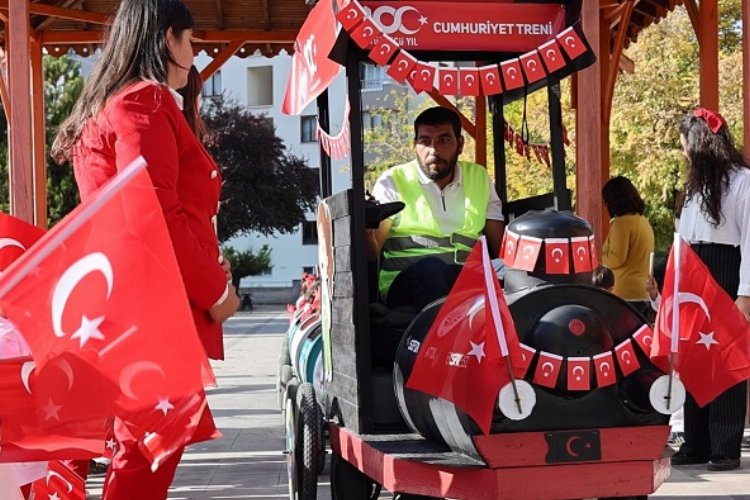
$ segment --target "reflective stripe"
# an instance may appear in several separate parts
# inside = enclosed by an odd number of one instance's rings
[[[465,236],[458,233],[454,233],[451,237],[452,243],[457,243],[466,246],[472,249],[478,239]]]
[[[449,237],[437,237],[417,235],[413,236],[397,237],[387,238],[384,247],[384,251],[397,251],[418,248],[431,248],[450,247],[456,244],[460,244],[466,247],[472,248],[476,242],[476,239],[455,233]]]
[[[447,264],[463,264],[469,256],[470,252],[461,250],[448,250],[444,252],[426,255],[420,255],[388,258],[382,261],[382,271],[401,271],[418,261],[430,257],[434,257],[439,259]]]

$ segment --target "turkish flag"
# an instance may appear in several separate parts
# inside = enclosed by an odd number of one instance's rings
[[[85,480],[66,464],[58,460],[48,461],[48,471],[46,477],[35,481],[32,485],[32,489],[35,499],[46,500],[85,500],[86,496],[85,485]]]
[[[388,69],[386,73],[399,83],[404,83],[409,75],[413,67],[416,65],[417,61],[410,53],[400,49],[395,58]]]
[[[456,282],[451,290],[420,347],[410,376],[407,381],[406,386],[450,401],[471,416],[483,432],[487,433],[491,424],[493,413],[500,389],[511,380],[502,354],[505,349],[510,357],[515,377],[519,377],[525,372],[521,350],[513,321],[489,260],[485,238],[481,237],[467,259]]]
[[[382,35],[376,42],[369,54],[370,59],[380,66],[386,66],[398,49],[398,45],[394,39],[387,35]]]
[[[460,91],[463,96],[479,96],[481,93],[481,86],[479,70],[478,68],[460,68],[459,72],[460,76]]]
[[[436,71],[435,67],[422,62],[418,62],[413,70],[416,72],[412,84],[413,88],[418,91],[431,91],[434,87],[434,80]]]
[[[545,248],[545,269],[547,274],[569,274],[570,270],[569,261],[569,240],[566,238],[547,238],[544,240]]]
[[[506,229],[504,238],[503,251],[502,257],[507,267],[514,267],[515,257],[517,252],[520,235],[513,232],[508,229]]]
[[[350,2],[347,6],[343,8],[336,14],[336,18],[342,26],[345,31],[349,32],[358,25],[365,20],[365,13],[359,2]],[[330,5],[326,5],[325,7],[328,11],[332,11]],[[325,4],[325,2],[320,2],[321,4]],[[312,16],[312,12],[308,17]]]
[[[586,391],[590,390],[590,369],[591,359],[588,357],[567,357],[567,389],[571,391]]]
[[[439,68],[438,72],[439,88],[441,95],[454,95],[458,94],[458,84],[459,74],[457,68]]]
[[[541,249],[542,239],[526,235],[522,235],[518,244],[518,250],[512,267],[530,272],[534,270]]]
[[[627,376],[640,368],[640,364],[635,353],[631,339],[627,339],[615,347],[615,354],[621,370],[624,376]]]
[[[29,248],[44,234],[43,230],[16,217],[0,212],[0,271],[4,270],[25,251]]]
[[[289,115],[300,115],[306,107],[325,91],[341,71],[341,66],[327,57],[336,42],[337,34],[336,19],[333,14],[331,7],[325,2],[318,2],[309,14],[299,31],[295,40],[291,66],[282,106],[282,113]]]
[[[518,367],[516,367],[522,371],[517,371],[514,364],[514,372],[518,378],[524,378],[533,359],[537,351],[533,348],[525,344],[520,343],[521,350],[520,355],[520,361]]]
[[[380,36],[381,32],[377,27],[372,20],[368,18],[351,31],[349,35],[354,42],[362,49],[366,49],[372,46],[377,38]]]
[[[575,237],[571,239],[571,244],[573,255],[574,271],[577,273],[592,272],[592,267],[590,253],[590,249],[588,237]]]
[[[644,324],[633,334],[633,338],[639,346],[644,353],[648,356],[650,356],[651,352],[653,337],[653,332],[651,328],[648,324]]]
[[[571,26],[557,35],[557,39],[563,49],[571,60],[576,58],[585,53],[587,49],[581,38],[579,37],[574,28]]]
[[[516,89],[524,86],[525,84],[523,78],[519,59],[512,59],[501,63],[500,68],[503,78],[504,87],[507,91]]]
[[[501,80],[499,72],[499,66],[495,64],[484,66],[479,68],[482,88],[485,95],[494,95],[502,93],[502,89]]]
[[[599,266],[599,261],[598,254],[596,246],[595,236],[591,235],[589,238],[589,246],[590,254],[592,269],[593,269]]]
[[[598,387],[604,387],[616,383],[616,376],[613,356],[611,352],[604,352],[593,357],[593,361],[595,369],[596,378]]]
[[[731,298],[714,279],[709,270],[687,243],[679,239],[680,253],[678,301],[674,298],[676,262],[674,244],[668,260],[660,305],[655,325],[656,333],[651,352],[651,358],[662,370],[668,371],[672,337],[672,318],[675,302],[679,302],[679,339],[675,360],[675,368],[687,390],[701,407],[707,404],[727,389],[750,377],[750,327]]]
[[[533,50],[520,56],[519,59],[528,83],[533,83],[542,79],[546,76],[545,70],[537,51]]]
[[[539,351],[539,354],[533,380],[535,384],[554,389],[557,383],[563,358],[561,356],[543,351]]]
[[[552,39],[539,47],[539,51],[541,55],[548,72],[551,73],[563,68],[566,64],[562,54],[561,48],[555,39]]]
[[[211,382],[213,377],[195,328],[166,224],[143,160],[139,158],[61,221],[0,276],[0,306],[24,335],[32,351],[38,374],[32,391],[37,399],[37,424],[55,429],[94,419],[135,412],[157,412],[167,403],[200,392],[204,381]],[[3,421],[3,431],[8,424],[17,429],[25,423]],[[172,415],[164,414],[162,418],[167,422]]]

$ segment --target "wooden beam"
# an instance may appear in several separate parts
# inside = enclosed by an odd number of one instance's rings
[[[76,9],[72,9],[37,3],[30,3],[28,10],[30,14],[48,16],[63,19],[86,22],[94,24],[106,25],[110,23],[111,16],[104,14]],[[8,0],[0,0],[0,10],[8,10]],[[10,3],[15,3],[15,0]]]
[[[630,19],[634,9],[635,4],[634,0],[625,0],[625,6],[617,31],[614,45],[608,69],[603,104],[603,119],[605,124],[608,124],[610,120],[614,90],[619,70],[619,64],[627,34],[627,29],[630,23]]]
[[[743,59],[743,148],[746,162],[750,163],[750,0],[742,0],[742,15],[743,37],[742,41]]]
[[[216,55],[214,55],[212,60],[201,72],[201,78],[203,82],[209,79],[214,73],[220,69],[222,65],[228,61],[245,43],[245,40],[233,42]]]
[[[482,165],[487,167],[487,100],[485,96],[479,96],[475,98],[475,108],[476,112],[475,125],[475,163]]]
[[[600,48],[604,39],[608,45],[608,32],[602,33],[599,13],[598,2],[583,1],[581,15],[583,28],[587,39],[593,50],[597,52],[597,61],[589,67],[577,73],[576,144],[576,163],[577,167],[576,178],[576,208],[579,215],[591,223],[595,233],[598,249],[602,241],[602,205],[600,193],[602,182],[603,133],[602,128],[602,60]]]
[[[700,106],[719,112],[719,71],[718,0],[701,0],[700,6],[699,31],[700,77]]]
[[[58,18],[52,17],[48,17],[40,22],[40,23],[33,27],[37,33],[45,30],[57,21]],[[83,0],[67,0],[58,7],[67,8],[75,8],[77,9]]]
[[[476,126],[464,115],[456,107],[452,102],[445,97],[439,94],[437,90],[434,89],[426,93],[440,106],[450,109],[458,114],[464,131],[476,140]]]
[[[269,0],[262,0],[263,19],[264,25],[265,30],[271,30],[271,18],[270,13]]]
[[[33,112],[32,117],[33,145],[33,175],[34,197],[34,222],[39,228],[47,229],[47,192],[46,185],[47,173],[46,150],[45,108],[44,95],[44,83],[42,59],[43,55],[43,46],[38,40],[31,43],[30,50]]]
[[[85,45],[93,43],[96,44],[102,43],[106,32],[102,30],[68,31],[43,31],[39,32],[38,37],[45,46],[59,44]]]
[[[10,48],[9,81],[9,91],[13,121],[9,124],[10,146],[9,185],[11,214],[33,224],[33,185],[31,103],[30,86],[29,41],[30,30],[29,23],[29,0],[14,0],[9,7],[9,21],[7,28]]]
[[[686,9],[694,31],[697,37],[699,31],[699,9],[697,5],[694,0],[684,0],[684,4]]]
[[[214,0],[215,9],[217,18],[217,26],[219,30],[224,30],[224,20],[223,5],[222,0]]]
[[[269,31],[258,29],[248,29],[246,30],[196,30],[193,37],[197,40],[196,44],[200,46],[201,42],[208,43],[229,43],[239,41],[255,44],[264,44],[264,43],[293,45],[298,31],[291,29],[285,29]],[[104,30],[92,30],[58,31],[43,31],[39,36],[45,45],[66,44],[80,45],[101,43],[104,36]]]

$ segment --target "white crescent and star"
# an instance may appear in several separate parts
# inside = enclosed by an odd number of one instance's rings
[[[105,254],[98,252],[94,252],[83,257],[74,263],[63,273],[54,290],[52,300],[52,320],[54,334],[61,339],[66,334],[62,329],[62,315],[72,292],[84,277],[93,272],[100,272],[107,281],[107,299],[111,296],[113,285],[113,272],[111,264]],[[104,316],[91,320],[85,314],[82,318],[81,325],[71,337],[71,339],[79,339],[81,348],[91,339],[103,340],[104,336],[98,328],[106,318]]]
[[[26,361],[28,362],[24,362],[21,368],[21,379],[24,386],[29,394],[33,393],[30,388],[30,383],[29,379],[31,374],[36,367],[35,362],[31,361]]]
[[[564,42],[567,46],[572,48],[576,47],[575,40],[576,39],[572,36],[567,36],[566,38],[565,36]]]
[[[444,76],[444,82],[448,85],[452,85],[454,79],[453,75],[449,74],[448,74]]]
[[[164,379],[165,375],[164,372],[158,364],[150,361],[139,361],[131,364],[122,371],[119,380],[120,387],[124,395],[133,400],[139,400],[138,396],[133,393],[132,386],[132,382],[136,375],[145,372],[155,372],[160,374]]]
[[[543,372],[544,376],[545,377],[547,377],[556,370],[553,363],[549,362],[544,362],[541,367],[541,371]],[[545,370],[545,369],[548,365],[549,367],[549,371]]]
[[[471,86],[474,84],[474,79],[475,81],[474,75],[470,75],[472,74],[465,76],[464,80],[466,84],[466,85]]]
[[[535,60],[531,59],[527,61],[526,65],[529,70],[533,72],[537,70],[536,69],[537,64]]]
[[[576,380],[580,381],[582,376],[585,372],[584,368],[580,366],[574,366],[572,370],[572,374],[575,376]]]
[[[55,471],[49,469],[46,477],[46,481],[47,485],[48,485],[51,478],[55,477],[59,478],[62,482],[64,482],[67,488],[67,492],[69,493],[73,491],[73,488],[72,484],[59,473]]]
[[[547,57],[552,61],[556,61],[556,51],[553,49],[548,49],[546,52]]]
[[[511,67],[506,70],[506,75],[511,79],[515,79],[517,70],[513,67]]]
[[[45,414],[45,421],[54,419],[60,422],[59,411],[62,407],[61,405],[56,405],[53,400],[49,398],[48,402],[42,409]]]
[[[707,351],[711,350],[711,345],[717,345],[720,343],[713,338],[715,332],[711,332],[705,335],[703,332],[699,332],[700,338],[695,344],[699,344],[704,345]]]
[[[17,240],[16,240],[12,238],[0,238],[0,249],[2,249],[6,247],[15,247],[20,248],[20,249],[25,251],[26,247]]]
[[[470,352],[466,354],[477,357],[478,364],[482,362],[482,358],[486,356],[484,349],[485,342],[481,342],[477,344],[471,341],[470,340],[471,348]]]
[[[163,415],[167,415],[168,411],[174,409],[174,407],[171,403],[168,398],[159,398],[159,402],[158,403],[153,409],[162,411]]]
[[[491,73],[487,73],[485,78],[489,85],[494,85],[495,77],[495,75]]]
[[[561,259],[564,254],[563,250],[560,248],[553,248],[550,253],[553,258],[554,258],[555,262],[560,262]],[[559,254],[559,256],[556,255]]]
[[[599,368],[600,372],[606,376],[607,375],[608,375],[611,369],[610,365],[607,361],[603,361],[605,362],[600,363]]]
[[[474,317],[479,311],[484,309],[485,301],[484,295],[480,295],[471,306],[467,312],[469,320],[469,328],[471,331]]]
[[[632,356],[630,352],[626,350],[624,350],[620,355],[621,360],[627,364],[630,364],[630,359]]]

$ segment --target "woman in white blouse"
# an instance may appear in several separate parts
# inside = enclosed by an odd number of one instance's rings
[[[679,129],[683,149],[688,165],[685,204],[680,217],[679,232],[705,263],[720,286],[736,300],[737,307],[750,320],[750,169],[735,146],[725,121],[718,113],[700,107],[681,122]],[[727,390],[705,407],[700,409],[689,394],[685,406],[685,442],[671,460],[673,465],[682,465],[708,463],[708,470],[721,471],[737,469],[740,465],[740,453],[747,406],[747,382],[742,382]]]

